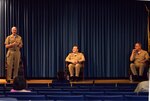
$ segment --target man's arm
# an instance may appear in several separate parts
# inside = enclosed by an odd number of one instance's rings
[[[11,48],[15,46],[13,45],[17,44],[15,42],[11,44],[9,42],[9,36],[8,36],[5,41],[5,47],[7,48]]]
[[[135,49],[133,49],[130,57],[130,61],[134,61],[135,57],[135,51],[136,53]]]
[[[85,58],[83,54],[81,52],[81,59],[79,61],[80,63],[85,61]]]
[[[7,48],[11,48],[15,46],[14,45],[15,43],[11,44],[5,44],[6,49]]]
[[[21,37],[20,42],[18,45],[19,48],[22,48],[23,44],[22,39]]]
[[[149,55],[147,51],[145,57],[146,61],[149,61]]]
[[[72,62],[71,57],[70,59],[71,54],[70,54],[66,57],[65,61],[68,62]]]
[[[142,61],[140,62],[145,63],[149,62],[149,55],[147,51],[145,54],[145,59]]]

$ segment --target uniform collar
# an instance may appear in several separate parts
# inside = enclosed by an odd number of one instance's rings
[[[78,54],[79,52],[75,53],[72,54]]]
[[[11,33],[10,37],[14,37],[13,33],[12,35]],[[15,37],[18,37],[17,33],[16,35],[15,33]]]
[[[141,54],[143,52],[142,48],[139,52],[138,50],[138,54]]]
[[[78,51],[77,53],[72,53],[72,55],[76,55],[74,56],[78,55]]]

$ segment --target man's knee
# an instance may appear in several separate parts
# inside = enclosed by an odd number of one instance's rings
[[[145,64],[141,64],[140,66],[139,64],[139,68],[145,68],[147,66]]]
[[[130,68],[134,68],[135,66],[134,62],[133,64],[132,62],[130,65]]]
[[[73,64],[69,64],[68,67],[70,68],[74,68],[74,65]]]
[[[77,64],[76,63],[75,68],[81,68],[81,64]]]

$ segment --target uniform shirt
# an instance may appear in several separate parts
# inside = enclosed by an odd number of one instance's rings
[[[133,60],[135,64],[141,63],[141,61],[146,60],[146,61],[149,60],[149,55],[147,51],[143,50],[139,51],[137,54],[136,52],[132,59],[132,62]]]
[[[70,62],[77,60],[78,62],[82,62],[85,61],[84,55],[81,53],[69,53],[69,55],[67,56],[65,61]]]
[[[14,42],[19,43],[19,45],[23,46],[21,45],[23,45],[22,40],[22,38],[18,35],[16,34],[15,36],[11,34],[11,35],[8,36],[5,41],[5,45],[13,44]],[[9,50],[18,51],[20,50],[20,48],[16,46],[15,46],[11,48],[9,48]]]

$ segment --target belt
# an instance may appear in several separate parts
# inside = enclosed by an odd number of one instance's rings
[[[12,49],[7,50],[10,51],[18,51],[20,50]]]

